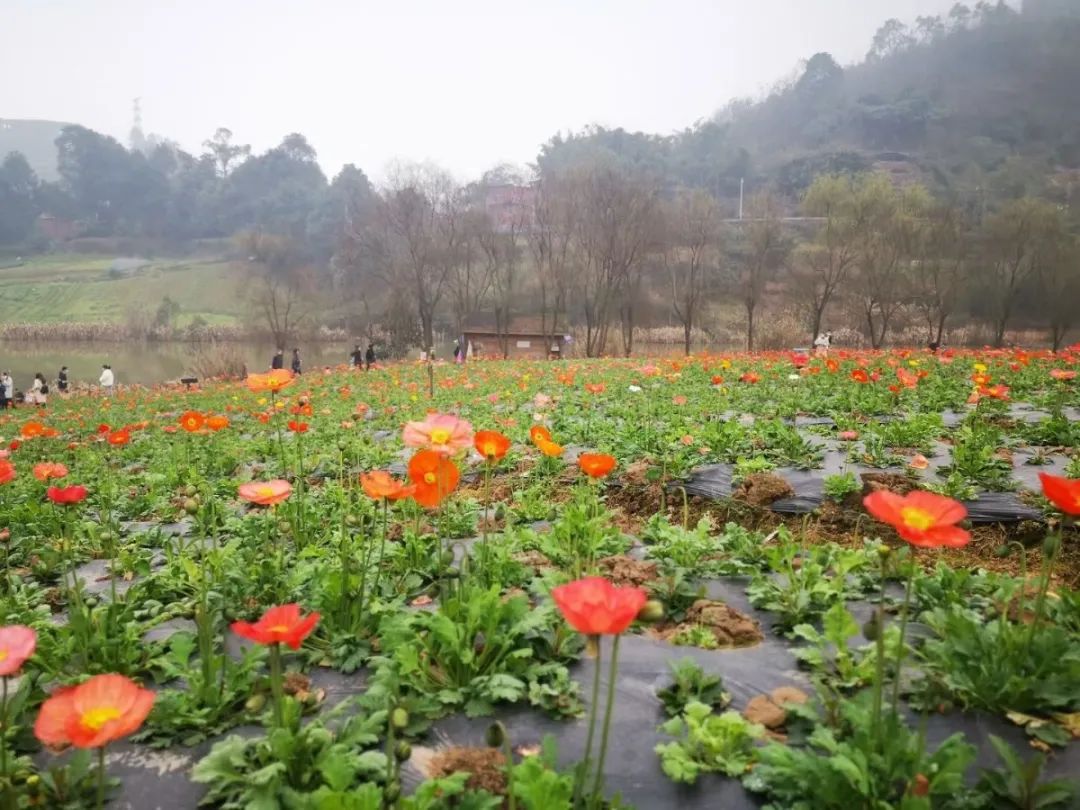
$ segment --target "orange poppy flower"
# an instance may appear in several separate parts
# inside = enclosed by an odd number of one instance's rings
[[[53,478],[64,478],[69,472],[66,466],[60,463],[47,462],[43,462],[33,466],[33,474],[36,479],[43,482]]]
[[[474,437],[474,448],[489,461],[502,459],[510,448],[510,440],[504,435],[496,431],[483,430],[477,432]]]
[[[754,384],[760,381],[761,377],[757,374],[752,372],[747,372],[740,376],[740,381],[745,383]]]
[[[298,650],[303,641],[312,631],[320,619],[320,614],[316,612],[303,616],[298,604],[292,603],[286,605],[270,607],[255,624],[244,621],[232,622],[231,629],[239,636],[264,645],[280,643],[287,644],[293,650]]]
[[[44,433],[45,427],[42,423],[35,421],[31,421],[24,424],[20,429],[20,435],[24,438],[32,438],[40,436]]]
[[[710,380],[712,385],[721,385],[725,382],[723,376],[719,375],[713,375]]]
[[[8,483],[16,478],[16,470],[14,464],[9,461],[0,458],[0,485]]]
[[[421,450],[410,459],[408,467],[409,478],[416,487],[413,497],[416,502],[428,508],[433,508],[439,505],[444,498],[457,487],[460,479],[458,468],[449,460],[434,450]]]
[[[1054,379],[1060,381],[1067,381],[1075,379],[1078,373],[1074,370],[1059,369],[1055,368],[1050,371],[1050,376]]]
[[[212,431],[216,432],[229,426],[230,423],[228,418],[222,415],[213,415],[206,418],[206,427]]]
[[[854,381],[863,384],[869,383],[870,379],[869,373],[865,369],[859,368],[851,371],[850,378]]]
[[[563,446],[551,441],[541,439],[535,444],[538,448],[545,456],[552,457],[558,457],[562,455],[564,451]]]
[[[552,588],[552,597],[566,620],[575,630],[586,635],[618,635],[625,631],[638,615],[647,600],[646,591],[637,587],[616,587],[607,579],[600,577],[589,577]]]
[[[540,441],[552,442],[552,438],[549,430],[541,425],[535,424],[530,427],[529,433],[531,441],[539,447]]]
[[[309,428],[309,424],[304,422],[300,422],[296,420],[290,420],[288,423],[289,430],[295,433],[303,433],[307,432]]]
[[[46,745],[59,746],[70,744],[78,748],[100,748],[137,730],[150,712],[155,698],[155,692],[142,688],[125,676],[110,673],[95,676],[76,687],[58,690],[42,704],[34,728],[35,736]]]
[[[179,422],[181,427],[187,432],[192,433],[199,431],[205,426],[206,419],[203,414],[196,411],[188,411],[181,415]]]
[[[415,490],[415,486],[397,480],[385,471],[374,471],[370,473],[362,473],[360,479],[362,488],[366,495],[376,500],[384,499],[391,500],[398,500],[412,495]]]
[[[1044,496],[1064,513],[1075,516],[1080,516],[1080,479],[1071,479],[1040,472],[1039,476]]]
[[[276,369],[266,373],[250,373],[245,381],[250,391],[257,392],[267,392],[276,393],[291,384],[295,380],[292,372],[286,369]]]
[[[291,485],[285,480],[277,479],[265,482],[252,482],[241,484],[238,488],[238,494],[241,499],[262,506],[271,506],[286,500],[291,494]]]
[[[962,547],[970,541],[970,533],[955,525],[966,517],[967,513],[964,505],[953,499],[917,489],[904,497],[884,489],[867,495],[863,500],[865,507],[877,520],[890,524],[904,540],[918,547]]]
[[[130,433],[126,428],[109,433],[107,437],[107,442],[112,445],[117,446],[122,446],[128,444],[130,441]]]
[[[586,383],[584,387],[588,393],[595,394],[602,394],[606,389],[606,385],[603,383]]]
[[[616,465],[616,459],[612,456],[607,454],[589,453],[582,453],[578,459],[578,467],[591,478],[598,479],[606,476],[613,470]]]

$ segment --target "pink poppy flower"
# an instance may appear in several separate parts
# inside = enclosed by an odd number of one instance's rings
[[[473,430],[470,423],[453,415],[436,413],[428,415],[422,422],[412,421],[406,423],[403,433],[403,441],[407,446],[430,449],[442,455],[453,455],[460,451],[471,448],[473,440]]]

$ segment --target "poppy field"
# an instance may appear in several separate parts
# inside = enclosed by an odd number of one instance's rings
[[[193,390],[139,387],[106,399],[78,397],[0,415],[0,531],[5,571],[0,603],[0,808],[258,808],[262,810],[705,808],[1067,808],[1080,800],[1080,384],[1080,346],[1061,352],[986,351],[732,354],[663,359],[418,363],[293,375],[281,370]]]

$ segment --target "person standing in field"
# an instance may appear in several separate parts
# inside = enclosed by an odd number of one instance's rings
[[[350,359],[351,365],[355,368],[359,368],[362,366],[364,359],[364,354],[359,343],[354,345],[354,349],[350,355]]]
[[[370,370],[372,365],[376,362],[376,356],[373,343],[369,342],[364,358],[365,362],[365,370]]]
[[[34,404],[44,408],[47,404],[47,397],[49,389],[43,373],[36,372],[32,385],[29,400]]]
[[[9,408],[14,407],[14,383],[9,371],[5,371],[0,379],[0,383],[4,390],[5,403],[4,407]]]
[[[283,349],[279,348],[274,353],[271,363],[271,370],[283,369],[284,365],[284,354]]]
[[[66,395],[69,389],[68,368],[66,365],[61,367],[57,377],[57,389],[62,396]]]
[[[102,388],[102,392],[105,396],[109,397],[113,396],[114,391],[115,379],[114,374],[109,364],[103,364],[102,368],[102,372],[99,378],[99,384]]]
[[[464,352],[458,340],[454,340],[453,357],[455,363],[460,364],[464,362]]]
[[[821,334],[815,339],[814,344],[815,354],[822,357],[827,356],[831,345],[832,333],[827,331]]]
[[[299,375],[301,374],[302,364],[298,348],[294,348],[293,350],[291,362],[291,369],[294,374]]]

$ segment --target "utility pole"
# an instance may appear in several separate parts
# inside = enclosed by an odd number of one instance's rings
[[[738,213],[738,219],[741,221],[743,218],[743,210],[744,188],[744,178],[740,178],[739,206]]]

